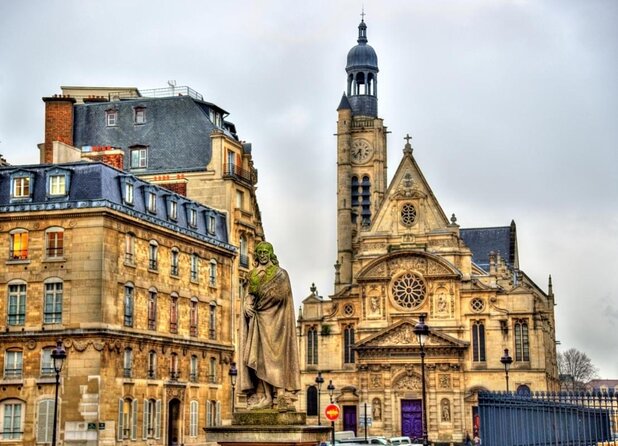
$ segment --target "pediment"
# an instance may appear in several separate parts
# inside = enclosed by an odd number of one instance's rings
[[[447,276],[456,277],[460,277],[461,273],[454,265],[442,258],[424,252],[408,251],[401,251],[394,254],[390,254],[377,259],[371,263],[360,272],[356,280],[360,281],[390,280],[394,274],[403,271],[413,271],[418,273],[425,277],[443,277]]]
[[[355,348],[357,351],[370,350],[417,349],[421,349],[414,331],[414,327],[418,321],[411,320],[409,321],[401,321],[388,327],[382,331],[363,340],[358,343]],[[429,351],[437,349],[467,349],[468,343],[438,331],[433,331],[430,335],[425,345],[425,349]]]

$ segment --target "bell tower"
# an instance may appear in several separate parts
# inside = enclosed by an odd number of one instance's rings
[[[335,292],[353,282],[353,266],[355,242],[363,231],[370,231],[372,220],[382,202],[386,188],[387,161],[386,156],[386,128],[378,114],[377,82],[379,69],[376,51],[367,43],[367,27],[363,17],[359,25],[357,44],[348,51],[346,68],[347,78],[347,88],[342,97],[338,108],[337,137],[337,218],[338,256],[336,266]]]

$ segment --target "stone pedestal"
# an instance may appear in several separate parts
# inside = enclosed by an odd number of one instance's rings
[[[327,426],[306,426],[306,413],[292,412],[279,412],[275,410],[257,410],[259,411],[238,412],[234,414],[232,425],[206,428],[206,441],[215,442],[222,446],[266,446],[270,445],[285,446],[318,446],[321,442],[329,440],[331,429]]]

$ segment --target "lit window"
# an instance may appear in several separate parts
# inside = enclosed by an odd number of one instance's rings
[[[46,324],[58,324],[62,323],[63,292],[63,284],[60,280],[56,282],[46,283],[45,286],[44,307],[43,322]]]
[[[63,240],[64,230],[61,228],[51,228],[46,231],[46,256],[49,258],[61,258],[63,255]]]
[[[117,125],[118,112],[115,110],[110,110],[106,111],[106,124],[108,127],[112,127]]]
[[[200,260],[199,255],[194,253],[191,257],[191,281],[195,281],[195,282],[199,281],[199,270]]]
[[[36,427],[37,425],[36,442],[38,444],[47,444],[52,443],[53,422],[54,400],[52,399],[43,399],[37,405],[37,420]]]
[[[157,318],[157,292],[154,288],[149,291],[148,309],[147,313],[148,321],[148,330],[156,330]]]
[[[171,252],[170,267],[170,274],[173,276],[178,276],[179,274],[179,250],[176,248],[172,248]]]
[[[177,333],[178,329],[178,296],[172,293],[170,301],[170,332]]]
[[[211,302],[210,306],[209,319],[209,339],[214,340],[216,339],[217,318],[216,315],[216,303],[212,302]]]
[[[157,362],[157,355],[155,351],[151,350],[148,355],[148,369],[147,373],[149,378],[153,379],[156,378]]]
[[[0,439],[5,440],[21,440],[23,433],[23,421],[24,403],[18,400],[12,399],[3,401],[0,404]]]
[[[42,376],[49,376],[54,374],[55,372],[53,360],[51,354],[54,348],[55,347],[46,347],[41,350],[41,372],[40,372]]]
[[[307,331],[307,365],[318,365],[318,334],[317,330],[315,326],[311,327]]]
[[[118,422],[118,426],[117,439],[120,440],[126,439],[137,440],[137,400],[132,400],[131,398],[119,399]]]
[[[15,198],[26,198],[30,197],[30,190],[31,176],[20,176],[13,178],[13,182],[12,197]]]
[[[135,256],[135,235],[131,233],[127,233],[125,236],[125,263],[132,265],[134,264]]]
[[[515,325],[514,329],[515,333],[515,361],[529,361],[529,346],[528,325],[528,321],[525,319],[515,320]]]
[[[355,362],[355,358],[353,348],[355,341],[355,331],[353,326],[346,326],[344,330],[344,363],[350,364]]]
[[[156,241],[151,241],[149,244],[149,269],[155,272],[158,268],[158,245]]]
[[[196,297],[192,297],[190,304],[190,336],[197,336],[198,332],[198,301]]]
[[[18,350],[5,350],[4,373],[4,379],[17,379],[22,378],[23,370],[23,366],[22,351]]]
[[[134,123],[139,125],[140,124],[144,124],[146,121],[145,108],[141,107],[136,107],[134,110]]]
[[[26,291],[27,287],[25,283],[21,284],[9,284],[8,289],[8,297],[7,320],[8,325],[24,325],[25,321],[26,307]]]
[[[478,362],[482,362],[486,360],[485,353],[485,330],[483,321],[474,321],[472,327],[472,333],[473,355],[473,361]]]
[[[127,205],[128,204],[132,205],[134,202],[134,185],[131,183],[127,182],[126,184],[125,182],[124,193],[125,191],[124,200]]]
[[[197,382],[198,378],[198,360],[197,356],[193,355],[191,356],[190,365],[190,380],[193,382]]]
[[[124,286],[124,325],[129,327],[133,327],[134,315],[134,288],[132,284],[129,284]]]
[[[11,231],[10,237],[9,260],[28,260],[28,231],[20,229]]]
[[[147,168],[147,147],[138,147],[130,149],[130,163],[131,161],[130,167],[134,169],[139,168]]]
[[[148,192],[147,197],[147,210],[152,213],[156,213],[156,201],[157,197],[156,193],[150,192]]]
[[[198,402],[193,399],[190,403],[190,414],[189,437],[197,437],[198,433]]]
[[[217,263],[214,259],[210,261],[209,278],[209,282],[210,286],[216,286],[217,282]]]
[[[66,195],[66,175],[54,175],[50,176],[49,183],[50,181],[49,187],[49,191],[50,195],[56,196],[61,195]]]
[[[124,351],[123,364],[124,371],[123,376],[129,378],[132,376],[132,366],[133,358],[132,349],[127,347]]]

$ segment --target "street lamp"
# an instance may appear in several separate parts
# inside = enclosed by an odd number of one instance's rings
[[[330,403],[333,404],[333,394],[334,396],[335,387],[333,384],[332,380],[330,380],[328,385],[327,388],[330,399]],[[335,422],[331,420],[332,436],[332,443],[330,443],[334,446],[335,444]]]
[[[321,425],[320,414],[320,397],[321,387],[324,382],[324,379],[321,374],[321,371],[319,371],[315,379],[315,381],[317,385],[318,392],[317,403],[318,423],[318,425]]]
[[[53,349],[51,353],[51,357],[53,360],[53,365],[56,379],[55,384],[55,399],[54,410],[53,425],[52,442],[52,446],[56,446],[57,428],[57,421],[58,399],[58,391],[60,379],[60,373],[63,367],[64,362],[67,356],[66,350],[64,348],[61,340],[58,340],[56,348]]]
[[[232,362],[228,373],[230,378],[232,389],[232,414],[234,413],[235,409],[235,388],[237,380],[238,371],[235,362]]]
[[[423,419],[423,445],[428,446],[428,434],[427,417],[426,396],[425,373],[425,362],[424,364],[425,353],[424,346],[429,336],[430,331],[429,326],[425,322],[426,315],[423,313],[419,315],[419,320],[414,328],[414,332],[420,345],[421,367],[422,391]]]
[[[509,380],[508,373],[511,365],[513,361],[512,357],[509,355],[509,351],[510,350],[506,349],[504,350],[504,354],[501,358],[500,361],[504,366],[505,370],[506,386],[506,391],[509,392]]]

